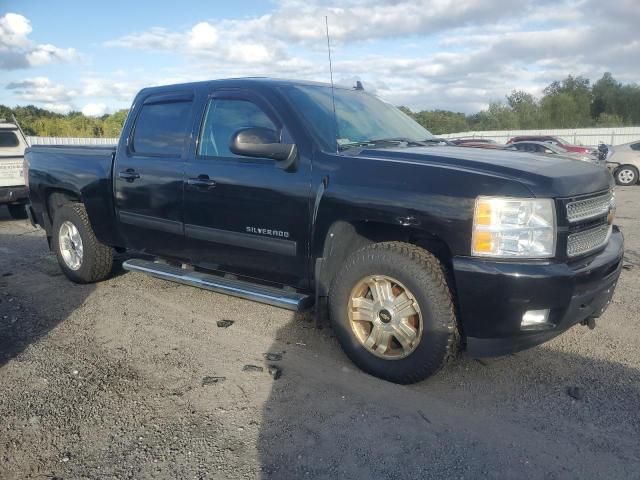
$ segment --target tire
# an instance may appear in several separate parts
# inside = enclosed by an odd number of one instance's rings
[[[431,253],[414,245],[398,242],[385,242],[368,246],[352,254],[332,282],[329,294],[329,311],[331,322],[337,338],[346,355],[360,368],[370,374],[388,381],[401,384],[409,384],[424,380],[438,371],[457,354],[460,342],[452,296],[447,284],[445,273],[440,263]],[[411,297],[412,311],[419,311],[417,315],[399,320],[403,316],[383,309],[373,313],[374,321],[352,321],[360,316],[354,302],[367,302],[365,312],[377,310],[377,303],[369,310],[370,301],[376,302],[376,297],[385,298],[384,294],[375,294],[369,286],[367,295],[359,298],[361,285],[369,285],[364,279],[376,283],[389,279],[396,302],[401,298],[403,289],[407,299]],[[397,321],[404,322],[412,321],[411,331],[418,333],[412,347],[404,349],[395,358],[391,355],[404,345],[395,337],[385,345],[392,345],[385,352],[375,351],[364,345],[374,336],[366,331],[369,327],[372,333],[375,323],[384,328],[397,328]],[[367,340],[363,344],[363,337],[368,336]]]
[[[92,283],[105,279],[110,275],[113,264],[113,253],[112,248],[99,242],[94,233],[89,222],[87,213],[83,205],[79,203],[71,203],[62,206],[55,211],[52,234],[52,248],[55,253],[63,273],[71,280],[76,283]],[[61,246],[61,233],[68,232],[73,226],[76,230],[82,242],[75,242],[81,246],[80,262],[74,266],[64,255],[65,246]],[[72,250],[78,252],[77,247],[73,246]],[[65,250],[69,251],[69,244]]]
[[[639,176],[638,170],[635,166],[631,165],[623,165],[616,170],[614,175],[615,179],[617,185],[623,186],[634,185],[638,182]]]
[[[17,205],[13,204],[7,206],[9,211],[9,213],[12,219],[25,219],[27,218],[27,214],[25,206],[26,205],[20,204]]]

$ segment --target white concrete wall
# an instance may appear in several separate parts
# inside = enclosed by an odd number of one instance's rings
[[[44,137],[28,136],[27,139],[30,145],[114,145],[118,143],[119,138],[88,138],[66,137]]]
[[[511,138],[515,136],[526,135],[551,135],[560,137],[573,144],[589,146],[596,146],[601,142],[612,145],[618,145],[640,140],[640,127],[619,127],[615,128],[601,128],[567,129],[531,130],[478,131],[473,131],[444,134],[438,136],[448,138],[469,137],[492,139],[500,143],[505,143]]]

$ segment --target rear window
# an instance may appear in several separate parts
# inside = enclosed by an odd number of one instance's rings
[[[0,131],[0,148],[5,147],[15,147],[19,146],[19,141],[17,135],[12,131]]]
[[[158,155],[180,155],[183,149],[190,119],[192,101],[177,102],[149,104],[143,105],[136,123],[131,150],[139,154]]]

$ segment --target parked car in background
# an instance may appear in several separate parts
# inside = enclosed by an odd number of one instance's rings
[[[507,148],[505,145],[494,142],[475,142],[469,141],[467,142],[463,142],[455,145],[461,147],[492,149],[503,150]]]
[[[598,164],[602,163],[598,161],[597,157],[589,154],[582,154],[568,151],[560,146],[544,142],[530,141],[523,141],[521,142],[516,142],[511,144],[506,148],[512,148],[519,151],[549,155],[554,155],[561,156],[575,160],[585,161]]]
[[[640,139],[626,144],[615,146],[612,153],[606,162],[607,166],[612,172],[616,182],[619,185],[633,185],[638,184],[640,167]]]
[[[559,137],[546,135],[530,135],[526,136],[517,136],[508,140],[507,144],[526,141],[541,142],[559,146],[570,152],[586,154],[597,154],[597,149],[589,147],[574,145],[567,142]]]
[[[26,139],[16,123],[9,123],[5,120],[1,118],[0,123],[0,205],[7,205],[12,218],[19,219],[27,216],[24,206],[28,201],[28,190],[25,183],[23,166],[25,149],[28,145]]]

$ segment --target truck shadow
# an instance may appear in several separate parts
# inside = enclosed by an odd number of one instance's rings
[[[5,221],[9,218],[7,213],[3,211],[0,215],[0,281],[0,367],[46,335],[80,306],[94,289],[91,285],[74,285],[62,275],[54,255],[50,253],[43,233],[35,234],[31,231],[31,227],[25,228],[9,226]],[[49,292],[57,292],[54,299]]]
[[[257,447],[260,460],[260,479],[338,478],[549,478],[628,478],[635,475],[640,464],[640,446],[635,441],[640,433],[640,371],[621,364],[562,351],[554,344],[542,346],[513,356],[483,361],[463,357],[429,380],[410,386],[399,386],[373,378],[357,370],[337,348],[328,328],[320,333],[321,339],[285,354],[280,364],[284,375],[273,384],[270,396],[264,405]],[[300,334],[301,319],[297,318],[279,331],[276,338],[291,338]],[[282,343],[275,342],[272,349],[282,349]],[[598,335],[584,330],[577,335]]]

